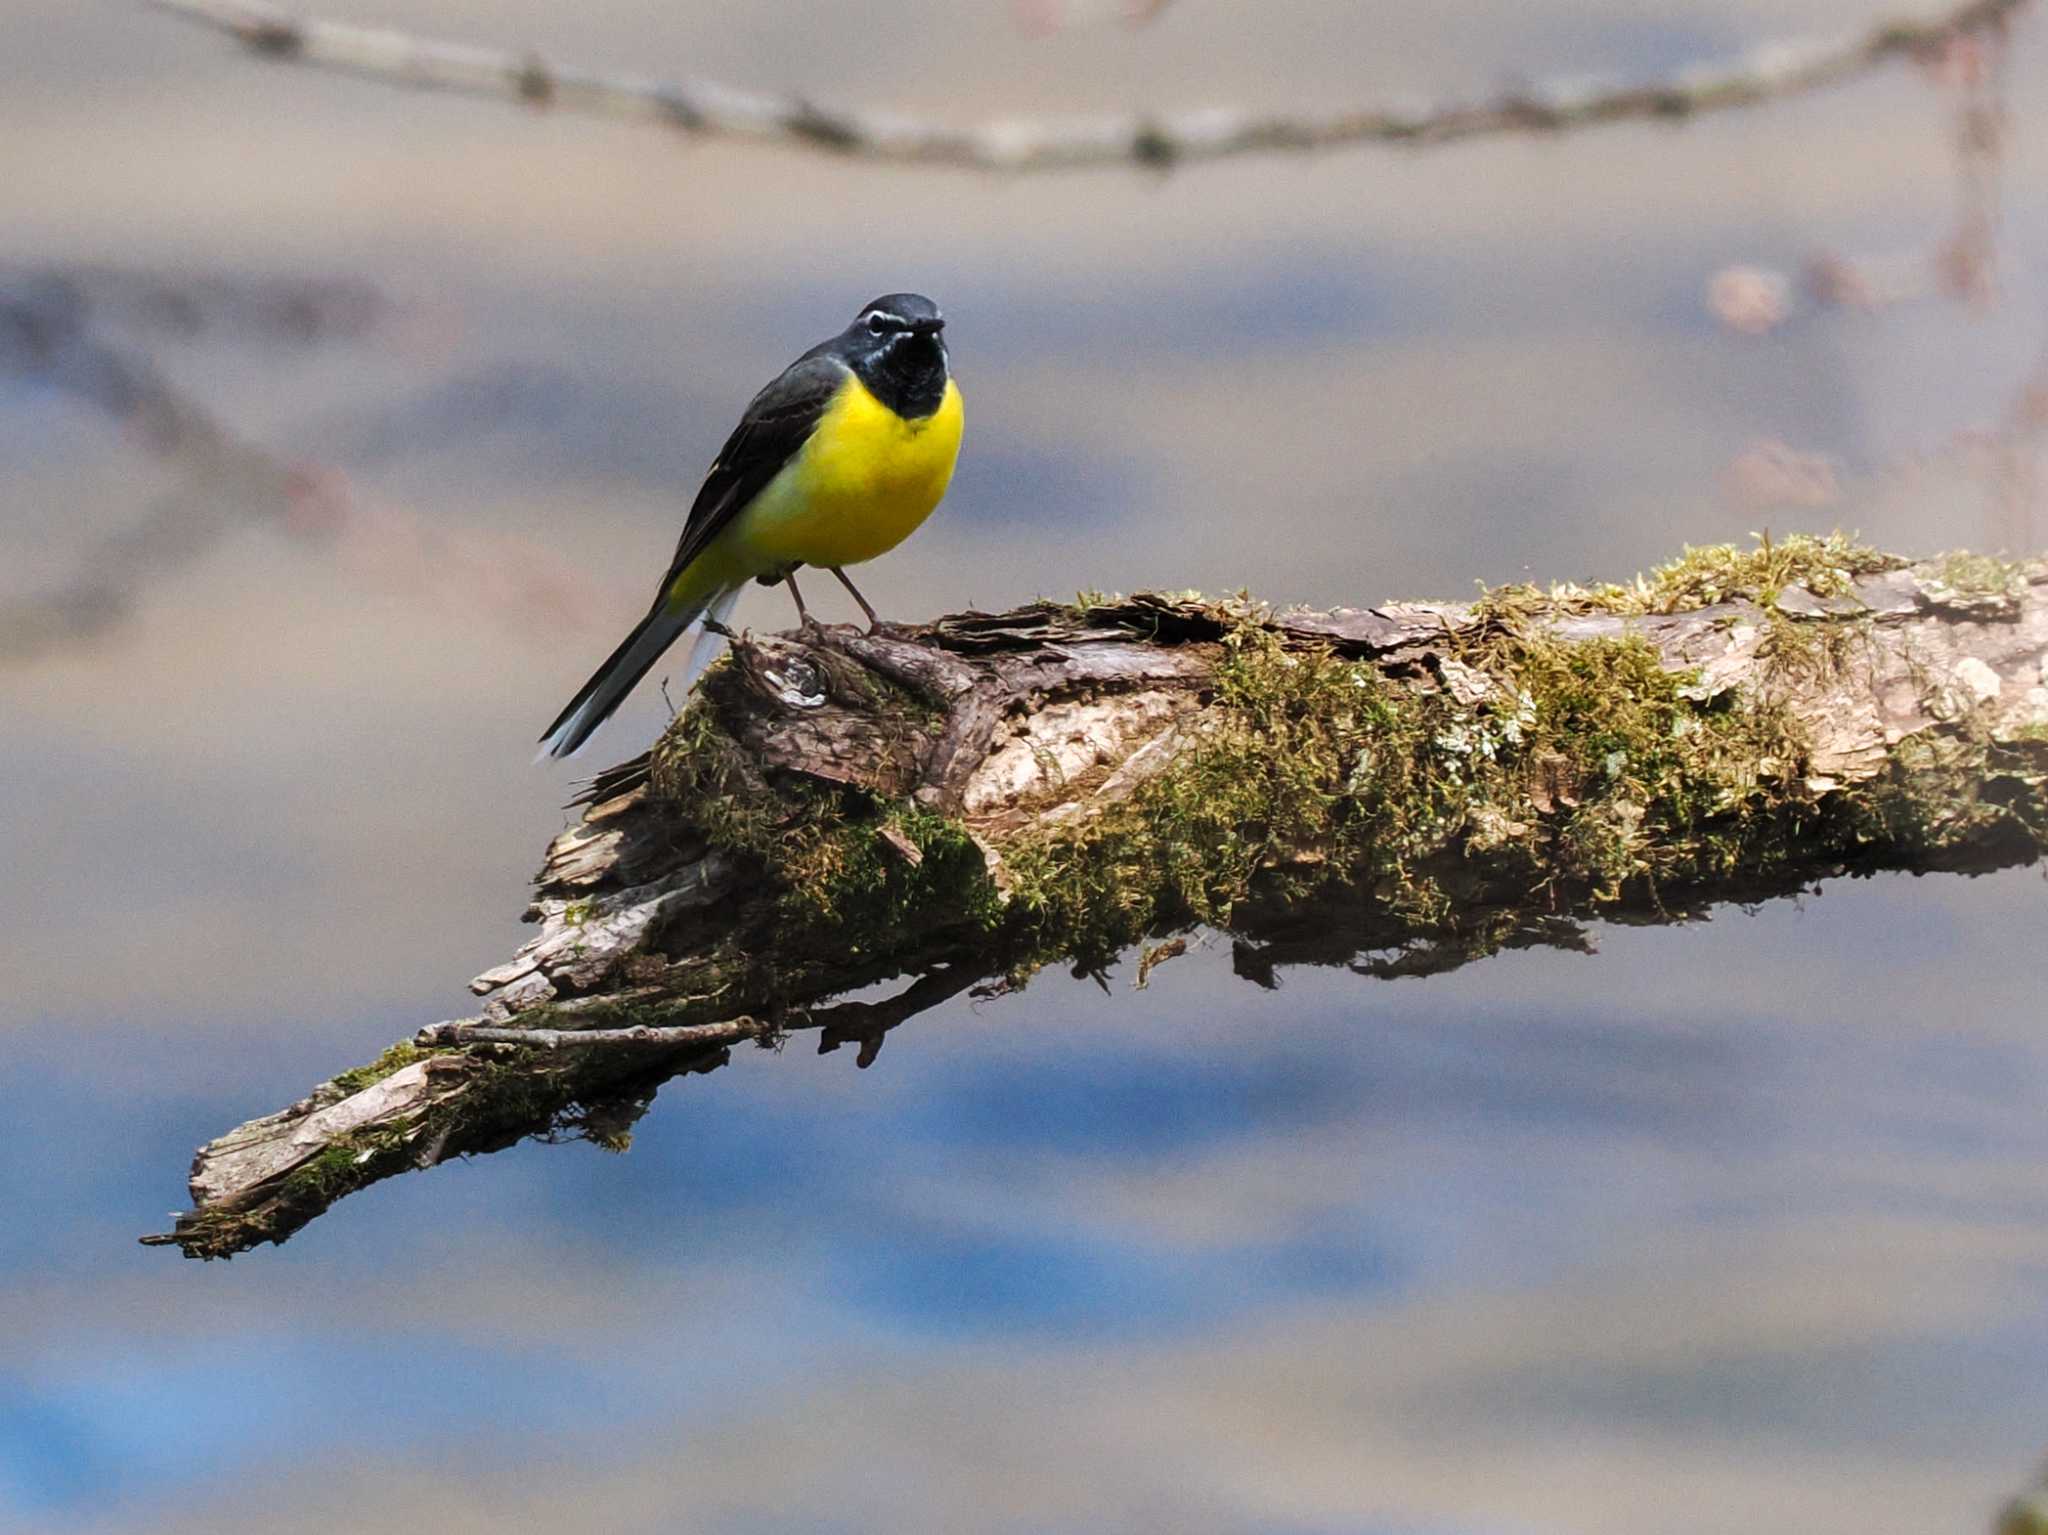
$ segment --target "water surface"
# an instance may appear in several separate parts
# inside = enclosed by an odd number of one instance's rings
[[[568,775],[528,767],[532,738],[646,600],[688,493],[751,388],[874,293],[917,286],[943,299],[970,412],[968,451],[946,510],[862,586],[900,617],[1090,588],[1205,587],[1315,603],[1468,592],[1476,579],[1624,576],[1685,543],[1837,521],[1910,552],[1997,542],[2012,527],[1974,449],[2009,415],[2042,347],[2040,28],[2015,39],[1994,310],[1933,297],[1876,313],[1812,308],[1764,339],[1718,327],[1702,295],[1724,265],[1933,248],[1958,197],[1947,102],[1909,70],[1754,116],[1450,150],[1005,183],[718,147],[270,68],[125,6],[16,0],[0,9],[0,173],[10,191],[0,296],[48,306],[57,273],[90,315],[69,369],[0,366],[0,606],[93,586],[114,609],[0,660],[0,1079],[14,1149],[0,1183],[0,1529],[73,1530],[1106,1530],[1462,1535],[1980,1531],[2048,1441],[2048,1167],[2039,874],[1856,881],[1682,929],[1601,929],[1597,955],[1521,952],[1420,982],[1288,969],[1272,992],[1233,979],[1223,941],[1108,989],[1050,974],[997,1003],[954,1002],[898,1030],[871,1071],[794,1045],[665,1089],[627,1156],[536,1146],[378,1186],[277,1249],[205,1267],[132,1245],[174,1205],[192,1145],[465,1004],[464,980],[505,956]],[[876,49],[865,10],[423,2],[351,13],[664,74],[691,71],[945,113],[1479,92],[1508,77],[1667,68],[1778,30],[1855,26],[1860,4],[1728,4],[1172,7],[1157,25],[1022,41],[1003,6],[891,5],[893,48]],[[242,445],[232,497],[108,402],[106,359],[143,366]],[[1828,460],[1839,488],[1827,505],[1764,504],[1731,491],[1729,467],[1762,439]],[[665,718],[650,688],[599,743],[626,756]],[[781,625],[782,598],[757,593],[742,619]],[[133,542],[154,513],[186,541]],[[318,301],[266,308],[273,281]]]

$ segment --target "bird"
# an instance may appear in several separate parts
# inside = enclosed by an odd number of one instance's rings
[[[703,626],[685,676],[694,679],[747,583],[787,584],[805,629],[816,627],[794,578],[806,566],[827,569],[848,589],[874,629],[881,620],[845,573],[845,567],[887,554],[920,526],[940,503],[952,479],[963,431],[963,406],[944,338],[945,317],[931,298],[908,292],[887,294],[866,304],[842,332],[805,352],[754,397],[712,464],[696,496],[667,572],[645,617],[580,689],[541,738],[540,758],[570,756],[584,745],[674,641],[696,623]]]

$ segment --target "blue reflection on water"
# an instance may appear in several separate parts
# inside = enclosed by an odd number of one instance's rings
[[[190,1143],[272,1097],[252,1077],[302,1082],[340,1043],[285,1035],[239,1046],[104,1020],[52,1027],[17,1050],[0,1090],[37,1165],[10,1170],[0,1236],[0,1296],[17,1293],[0,1402],[0,1508],[28,1523],[108,1511],[313,1453],[376,1457],[461,1432],[543,1434],[600,1454],[598,1431],[703,1433],[745,1402],[774,1417],[826,1380],[907,1378],[1008,1349],[1167,1362],[1294,1315],[1386,1316],[1573,1286],[1619,1262],[1682,1288],[1696,1243],[1809,1250],[1847,1297],[1886,1294],[1871,1240],[1908,1244],[1927,1297],[1967,1285],[1968,1306],[1858,1324],[1838,1337],[1825,1325],[1674,1352],[1623,1314],[1614,1345],[1522,1362],[1448,1364],[1405,1398],[1416,1424],[1569,1424],[1576,1433],[1788,1436],[1808,1453],[1959,1455],[2028,1436],[2024,1411],[2048,1362],[2048,1253],[2026,1239],[2048,1228],[2042,1051],[1989,980],[1976,1024],[1948,1031],[1867,1008],[1841,976],[1872,940],[1925,956],[1925,976],[1976,974],[2026,926],[2031,875],[1980,884],[1848,886],[1821,906],[1689,930],[1609,933],[1601,957],[1519,954],[1420,984],[1290,970],[1274,993],[1230,980],[1219,948],[1165,966],[1144,994],[1047,977],[1002,1004],[948,1007],[899,1029],[870,1073],[796,1044],[666,1088],[627,1156],[535,1146],[388,1184],[348,1201],[285,1247],[202,1268],[131,1244],[165,1206]],[[1747,955],[1783,992],[1779,1005],[1711,1005],[1731,954]],[[1622,1004],[1656,975],[1662,1012]],[[1459,1528],[1389,1519],[1345,1529]],[[774,1528],[766,1509],[718,1528]]]
[[[1183,1251],[1135,1243],[913,1229],[891,1232],[864,1251],[843,1251],[836,1257],[846,1298],[902,1328],[944,1336],[1039,1330],[1071,1335],[1113,1331],[1122,1340],[1166,1335],[1252,1307],[1279,1303],[1318,1293],[1343,1293],[1359,1299],[1394,1289],[1396,1262],[1364,1233],[1311,1235],[1298,1242],[1238,1246],[1204,1252],[1192,1261]]]
[[[1168,1056],[1157,1049],[1108,1043],[1076,1059],[962,1061],[944,1093],[922,1096],[902,1114],[901,1130],[922,1140],[997,1148],[1049,1147],[1074,1152],[1140,1157],[1169,1153],[1227,1137],[1276,1132],[1360,1110],[1370,1085],[1357,1079],[1355,1063],[1343,1060],[1318,1062],[1287,1051],[1222,1058],[1211,1055]]]

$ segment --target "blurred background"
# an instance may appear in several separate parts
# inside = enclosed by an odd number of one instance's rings
[[[1200,945],[1137,991],[1041,975],[1021,996],[943,1007],[899,1031],[872,1071],[796,1048],[666,1089],[628,1156],[539,1145],[375,1187],[281,1248],[206,1267],[133,1245],[182,1199],[190,1148],[467,1003],[466,978],[503,958],[574,769],[529,767],[533,738],[647,602],[697,480],[753,389],[878,292],[916,287],[944,303],[970,431],[948,504],[862,586],[897,619],[1094,588],[1197,587],[1314,604],[1470,593],[1474,580],[1621,578],[1692,543],[1839,524],[1903,552],[2035,547],[2048,291],[2048,23],[2036,15],[1819,93],[1688,123],[1022,178],[894,166],[438,95],[258,60],[209,31],[125,0],[0,0],[0,1098],[12,1130],[0,1187],[0,1527],[8,1530],[1279,1531],[1303,1535],[1983,1531],[2048,1441],[2048,1101],[2040,874],[1863,881],[1687,928],[1603,930],[1597,956],[1523,952],[1423,982],[1290,970],[1274,992],[1231,980],[1227,944]],[[1427,4],[879,0],[878,4],[337,0],[331,15],[639,74],[694,76],[951,120],[1230,104],[1304,112],[1393,99],[1481,99],[1523,81],[1668,76],[1787,36],[1869,29],[1870,0],[1432,0]],[[639,750],[667,717],[652,685],[601,736],[586,769]],[[783,627],[786,598],[757,591],[739,621]]]

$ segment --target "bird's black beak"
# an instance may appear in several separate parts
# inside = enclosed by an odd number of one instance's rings
[[[935,317],[913,319],[908,327],[913,335],[935,335],[943,331],[945,324],[944,317]]]

